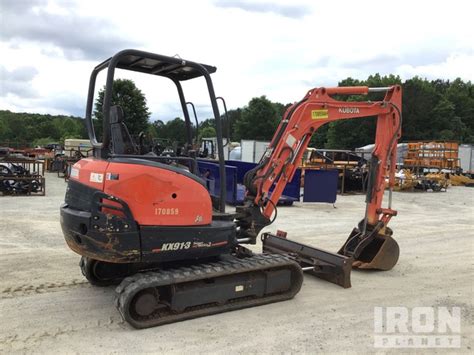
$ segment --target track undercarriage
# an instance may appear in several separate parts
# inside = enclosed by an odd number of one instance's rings
[[[115,276],[111,272],[110,265],[88,259],[81,259],[81,268],[90,282],[95,285],[108,285],[121,282],[116,289],[115,304],[124,320],[136,328],[146,328],[198,317],[292,299],[298,292],[302,286],[303,273],[299,265],[285,256],[273,254],[254,254],[246,253],[221,256],[218,261],[192,264],[175,268],[141,269],[139,265],[117,265]],[[135,272],[132,276],[126,277],[120,282],[120,278]]]

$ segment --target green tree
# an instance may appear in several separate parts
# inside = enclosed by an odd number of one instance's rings
[[[155,130],[155,134],[158,138],[158,132],[162,130],[165,125],[165,123],[161,120],[155,120],[157,121],[153,121],[150,125]]]
[[[428,80],[415,77],[406,81],[403,85],[402,112],[403,116],[402,133],[402,140],[408,141],[419,140],[426,140],[433,139],[432,134],[431,125],[433,119],[431,115],[433,109],[441,99],[441,95],[437,93],[435,88]]]
[[[216,137],[216,130],[212,127],[205,127],[202,129],[200,129],[199,134],[199,139],[204,138],[209,138]]]
[[[325,148],[328,137],[328,133],[329,125],[327,124],[322,126],[313,134],[313,135],[308,146],[321,149],[321,148]]]
[[[165,123],[163,127],[161,128],[161,132],[158,132],[158,137],[163,138],[169,139],[173,142],[177,142],[183,144],[186,142],[186,125],[184,120],[178,117]]]
[[[204,129],[208,127],[215,128],[215,119],[211,118],[210,118],[199,123],[199,130]],[[221,116],[222,119],[224,119],[224,116]]]
[[[240,108],[228,110],[227,119],[224,113],[221,117],[223,123],[222,127],[223,131],[223,137],[228,138],[229,135],[231,141],[235,139],[236,134],[235,129],[236,122],[241,119],[241,114],[242,110]],[[202,122],[200,126],[204,127],[203,123],[208,124],[215,128],[215,124],[214,119],[209,119]]]
[[[2,142],[8,140],[12,135],[11,131],[7,122],[5,121],[7,120],[0,120],[0,142]]]
[[[69,118],[65,118],[67,119],[62,120],[61,125],[63,135],[79,135],[80,133],[78,129],[78,128],[73,120]]]
[[[13,147],[30,147],[38,143],[38,141],[58,142],[65,137],[83,138],[87,138],[84,120],[78,117],[60,115],[56,116],[31,113],[17,113],[4,110],[0,110],[0,142]]]
[[[366,117],[368,118],[343,120],[332,122],[327,125],[327,139],[324,146],[330,149],[352,149],[373,143],[375,139],[376,123],[375,117]],[[360,80],[348,78],[339,82],[339,86],[357,86],[384,87],[397,84],[401,84],[401,80],[399,76],[390,75],[382,76],[378,73],[370,76],[365,80]],[[349,102],[370,100],[373,101],[383,99],[385,93],[371,93],[368,95],[337,96],[336,99]],[[321,142],[321,137],[316,136]]]
[[[141,132],[147,130],[149,122],[150,113],[146,103],[146,99],[143,93],[138,89],[133,81],[128,79],[114,79],[112,94],[111,105],[118,105],[122,107],[124,114],[124,120],[131,135],[137,135]],[[99,91],[95,104],[94,115],[98,123],[95,126],[97,135],[101,136],[102,132],[103,114],[103,105],[105,93],[105,87]]]
[[[474,143],[474,85],[469,81],[465,83],[459,78],[450,83],[445,92],[445,96],[454,106],[455,115],[463,123],[460,126],[458,121],[453,123],[463,130],[456,135],[460,141],[467,143]]]
[[[51,137],[48,137],[44,138],[39,138],[34,140],[32,145],[34,146],[32,147],[43,147],[50,143],[57,142],[57,140],[56,140]]]
[[[469,81],[465,82],[458,78],[453,81],[437,80],[430,81],[418,77],[414,77],[403,82],[403,121],[401,141],[424,140],[455,140],[461,143],[474,143],[474,85]],[[45,115],[33,113],[17,113],[0,109],[0,143],[16,147],[27,147],[37,142],[50,141],[58,142],[68,138],[87,138],[84,120],[78,117]],[[271,102],[264,97],[252,99],[246,107],[228,111],[229,120],[223,120],[223,134],[226,138],[228,125],[232,140],[247,139],[271,140],[278,123],[289,105]],[[134,94],[138,92],[141,99],[136,100],[131,96],[123,93],[115,94],[115,98],[124,109],[126,123],[134,135],[144,130],[150,138],[166,138],[184,143],[185,139],[185,125],[183,120],[177,118],[166,123],[158,120],[148,124],[149,115],[144,97],[131,81],[117,80],[113,88],[124,87],[130,89]],[[374,142],[375,126],[375,118],[363,118],[336,122],[323,126],[313,136],[309,146],[348,149],[368,144]],[[398,76],[391,75],[383,76],[375,74],[364,80],[349,78],[342,80],[338,85],[343,86],[367,85],[372,86],[386,86],[402,83]],[[384,93],[371,93],[366,96],[335,96],[336,99],[352,101],[365,100],[382,100]],[[204,130],[205,135],[211,135],[215,126],[215,119],[209,119],[200,123],[200,130]],[[141,126],[134,128],[134,118],[137,111],[142,113],[142,119],[138,120]],[[143,104],[137,109],[128,109],[134,101]],[[102,110],[96,106],[95,115],[101,119]],[[101,104],[104,93],[102,89],[97,101]],[[101,126],[96,130],[101,133]],[[94,120],[95,126],[99,122]]]
[[[458,134],[463,130],[463,126],[460,118],[456,116],[455,105],[443,96],[436,105],[431,112],[431,121],[429,127],[430,135],[433,139],[437,139],[450,140],[455,139]]]
[[[59,127],[55,124],[53,120],[45,120],[39,124],[37,128],[39,135],[39,137],[43,138],[44,137],[50,137],[55,140],[59,139],[61,136],[61,131]]]
[[[242,108],[241,117],[235,124],[235,137],[237,140],[244,139],[269,140],[272,138],[277,126],[279,122],[278,117],[278,113],[273,103],[264,96],[253,98],[246,107]]]
[[[274,102],[273,104],[277,113],[278,119],[281,120],[284,115],[286,111],[286,110],[293,104],[289,103],[285,105],[281,103],[277,102]]]

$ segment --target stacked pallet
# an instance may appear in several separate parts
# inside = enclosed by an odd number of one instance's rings
[[[460,164],[459,155],[458,157],[459,145],[455,142],[410,142],[408,145],[408,149],[407,154],[404,160],[404,167],[417,167],[430,168],[454,170],[459,168]]]

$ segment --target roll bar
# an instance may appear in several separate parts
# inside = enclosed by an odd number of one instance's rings
[[[181,82],[199,77],[205,77],[216,125],[217,144],[219,159],[220,181],[220,200],[219,211],[224,212],[226,199],[224,158],[222,138],[222,126],[214,89],[210,74],[216,72],[216,67],[205,65],[175,57],[171,57],[133,49],[126,49],[117,53],[94,68],[90,77],[85,118],[89,138],[94,149],[94,157],[106,159],[115,153],[111,149],[110,111],[115,70],[116,68],[165,77],[173,81],[177,89],[186,124],[186,139],[188,144],[192,145],[192,136],[191,123]],[[98,74],[107,68],[107,74],[103,107],[103,135],[102,142],[98,142],[94,129],[92,119],[92,113],[95,87]]]

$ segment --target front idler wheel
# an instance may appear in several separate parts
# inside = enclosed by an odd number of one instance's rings
[[[159,295],[156,289],[151,288],[140,291],[133,299],[130,306],[130,313],[136,320],[150,316],[163,306],[160,304]]]

